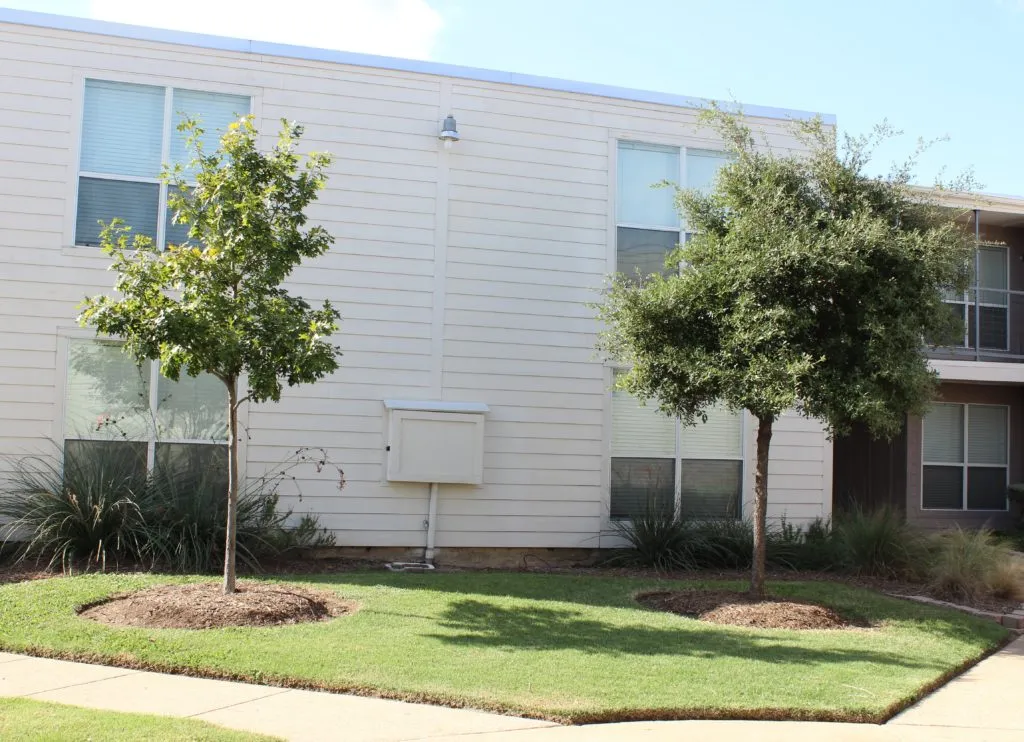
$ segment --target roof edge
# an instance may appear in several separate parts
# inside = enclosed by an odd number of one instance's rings
[[[433,75],[542,89],[687,108],[700,108],[710,103],[709,99],[621,87],[448,64],[243,39],[111,22],[93,19],[5,8],[0,8],[0,23],[23,25],[228,51],[325,62]],[[737,104],[746,116],[787,120],[806,120],[819,116],[825,124],[835,126],[835,115],[793,109]]]

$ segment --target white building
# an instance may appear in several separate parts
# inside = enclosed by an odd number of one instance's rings
[[[36,450],[50,437],[69,446],[120,446],[152,464],[187,456],[210,462],[224,459],[220,383],[201,379],[172,386],[153,369],[141,379],[129,362],[76,326],[76,305],[84,295],[109,291],[113,278],[97,245],[97,222],[118,216],[162,243],[180,238],[180,227],[168,224],[159,165],[182,156],[182,141],[174,126],[181,113],[199,116],[209,130],[251,111],[269,146],[283,116],[307,127],[302,147],[333,153],[329,184],[309,214],[337,239],[331,254],[296,271],[290,289],[313,303],[329,298],[342,312],[342,369],[319,384],[287,390],[281,402],[245,409],[245,473],[257,477],[304,447],[322,448],[344,469],[347,486],[307,465],[281,490],[287,505],[316,513],[342,546],[423,547],[429,484],[389,482],[386,399],[486,404],[481,485],[440,485],[435,523],[437,547],[591,548],[610,545],[609,524],[652,494],[705,514],[746,513],[753,490],[753,440],[751,420],[716,412],[704,428],[684,429],[610,390],[614,371],[594,353],[597,327],[592,307],[607,273],[655,266],[683,229],[665,191],[648,186],[662,178],[692,186],[711,183],[722,143],[695,122],[700,101],[674,96],[442,65],[189,34],[2,9],[0,25],[0,452],[8,457]],[[832,507],[833,447],[817,423],[790,415],[777,422],[772,449],[769,514],[797,521],[829,516]],[[810,113],[747,106],[749,121],[779,148],[796,148],[787,123]],[[462,139],[447,150],[438,139],[441,120],[453,113]],[[114,410],[113,390],[141,401],[132,411]]]

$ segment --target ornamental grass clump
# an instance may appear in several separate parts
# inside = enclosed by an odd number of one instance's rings
[[[991,532],[985,529],[968,530],[957,527],[933,537],[934,553],[929,582],[930,591],[938,597],[971,601],[988,595],[1009,599],[1024,599],[1024,570],[1016,561],[1010,549],[998,541]]]
[[[223,471],[214,465],[192,470],[159,466],[147,476],[145,460],[128,447],[106,444],[93,446],[69,445],[63,453],[55,443],[55,454],[21,457],[0,487],[0,517],[7,521],[0,529],[3,552],[22,562],[31,558],[68,573],[74,568],[107,570],[127,564],[172,572],[209,573],[217,570],[224,557],[227,500],[223,495]],[[292,509],[281,507],[278,486],[286,471],[307,460],[301,457],[273,475],[246,483],[238,499],[238,558],[248,570],[259,571],[262,562],[299,549],[331,546],[335,539],[308,513],[296,519]]]
[[[0,518],[8,521],[0,530],[3,542],[21,559],[30,556],[44,557],[49,568],[59,567],[66,571],[76,562],[101,568],[136,558],[145,547],[144,517],[138,503],[146,498],[145,462],[138,462],[134,453],[103,445],[90,448],[88,453],[29,456],[16,460],[0,492]]]

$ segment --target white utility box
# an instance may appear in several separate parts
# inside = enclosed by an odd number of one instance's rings
[[[384,400],[388,432],[386,477],[388,481],[452,484],[481,484],[483,480],[483,450],[485,413],[490,409],[484,403],[426,401]]]

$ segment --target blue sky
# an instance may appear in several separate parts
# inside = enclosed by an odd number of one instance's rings
[[[0,0],[0,5],[166,27],[415,58],[749,103],[834,113],[842,130],[861,133],[885,118],[907,134],[881,151],[876,167],[881,170],[913,149],[916,138],[950,137],[927,153],[918,169],[918,182],[930,183],[943,168],[950,175],[971,167],[986,192],[1024,195],[1024,148],[1018,133],[1024,120],[1024,0],[868,0],[825,2],[818,0],[444,0],[295,0],[266,6],[248,0],[179,0],[167,3],[125,0]]]

